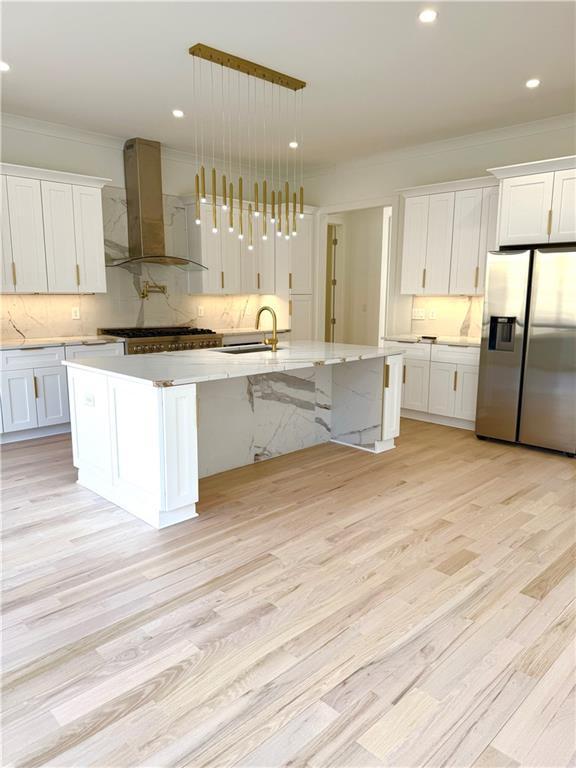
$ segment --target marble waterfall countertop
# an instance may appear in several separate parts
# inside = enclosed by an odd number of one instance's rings
[[[480,337],[457,336],[437,336],[434,342],[426,341],[422,341],[422,336],[418,335],[402,334],[397,335],[390,335],[382,338],[385,341],[392,341],[404,343],[414,343],[419,342],[426,343],[441,344],[457,346],[465,346],[480,347],[481,341]]]
[[[64,361],[65,366],[92,370],[134,380],[154,386],[171,386],[308,368],[320,365],[330,365],[366,359],[387,357],[404,353],[402,349],[385,345],[381,347],[335,344],[313,341],[280,342],[277,352],[261,351],[236,355],[228,353],[221,348],[135,355],[113,358],[98,358],[95,350],[95,357],[79,361]]]
[[[90,336],[72,336],[18,339],[0,341],[0,350],[13,349],[25,349],[31,347],[68,346],[84,344],[85,345],[96,345],[120,341],[124,341],[123,337],[119,337],[104,335],[92,335]]]

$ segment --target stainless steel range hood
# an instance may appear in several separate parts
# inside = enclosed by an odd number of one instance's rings
[[[116,266],[129,267],[141,264],[156,264],[179,267],[183,269],[199,271],[207,269],[204,265],[190,258],[166,255],[165,247],[161,165],[161,146],[159,142],[138,138],[127,140],[124,146],[124,159],[129,241],[128,257],[122,256],[116,259],[109,257],[108,266]]]

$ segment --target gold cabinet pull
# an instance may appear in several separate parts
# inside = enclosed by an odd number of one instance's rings
[[[426,268],[423,269],[422,278],[422,288],[425,288],[426,284]]]
[[[289,316],[292,316],[292,300],[289,300]]]
[[[76,271],[76,278],[77,286],[80,286],[81,282],[80,277],[80,268],[78,264],[75,265]]]
[[[476,266],[475,271],[474,287],[477,288],[478,288],[479,280],[479,266]]]
[[[38,399],[39,397],[39,393],[38,380],[36,376],[34,375],[33,377],[34,393],[35,398]]]
[[[221,288],[224,289],[225,283],[224,275],[224,271],[221,271]]]
[[[454,373],[453,390],[456,391],[457,391],[458,372],[455,369]]]
[[[17,282],[16,270],[16,266],[14,261],[12,261],[11,265],[12,269],[12,273],[13,285],[16,286]]]
[[[552,230],[552,223],[553,211],[551,208],[548,212],[547,230],[547,234],[551,236]]]
[[[406,365],[403,365],[403,370],[402,383],[405,384],[406,382]]]
[[[261,281],[260,274],[261,273],[257,272],[257,287],[259,291],[261,287]]]
[[[386,363],[384,369],[384,386],[385,388],[389,388],[390,380],[390,365]]]
[[[288,279],[288,284],[289,289],[292,289],[292,272],[289,272]]]

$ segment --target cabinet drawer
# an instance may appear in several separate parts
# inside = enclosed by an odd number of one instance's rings
[[[70,345],[65,348],[65,354],[66,360],[76,360],[86,358],[90,358],[116,356],[124,356],[124,346],[123,342],[111,342],[102,344],[94,343],[90,344]]]
[[[441,344],[432,345],[431,358],[432,362],[438,362],[470,365],[475,366],[479,366],[480,351],[480,347],[466,347]]]
[[[432,345],[418,342],[411,342],[389,341],[385,340],[384,345],[403,350],[405,359],[420,360],[430,360],[430,351]]]
[[[19,349],[5,349],[0,352],[1,355],[0,362],[2,370],[7,371],[47,367],[57,365],[64,360],[64,346],[55,346],[53,347],[43,347]]]

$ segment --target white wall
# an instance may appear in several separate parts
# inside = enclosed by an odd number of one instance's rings
[[[333,206],[346,211],[346,206],[365,207],[382,203],[399,189],[412,186],[486,175],[486,168],[567,155],[576,154],[576,115],[566,115],[508,128],[494,130],[365,158],[356,162],[339,165],[306,178],[306,192],[307,202],[325,207]]]

